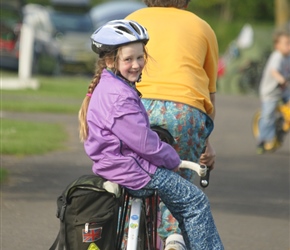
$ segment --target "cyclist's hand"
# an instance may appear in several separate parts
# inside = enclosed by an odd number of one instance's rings
[[[214,149],[211,145],[209,141],[208,141],[205,152],[201,155],[200,159],[200,163],[201,165],[205,165],[209,167],[211,171],[214,168],[216,153]]]

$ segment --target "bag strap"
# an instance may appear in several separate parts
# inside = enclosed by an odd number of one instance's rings
[[[55,250],[58,244],[60,235],[60,231],[59,231],[57,236],[53,244],[52,245],[49,249],[50,250]]]
[[[58,245],[58,250],[64,250],[65,248],[65,240],[66,242],[65,233],[65,227],[64,223],[61,222],[60,229],[53,244],[52,245],[49,249],[50,250],[56,250]]]

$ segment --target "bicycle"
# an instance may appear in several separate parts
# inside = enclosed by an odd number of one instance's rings
[[[145,198],[132,197],[125,189],[122,189],[122,204],[120,208],[119,215],[117,246],[117,250],[161,250],[163,246],[163,242],[158,238],[157,231],[159,215],[158,208],[159,200],[157,192],[150,196]],[[209,184],[209,176],[210,170],[204,165],[200,165],[196,163],[191,169],[197,173],[200,177],[200,183],[201,187],[206,188]],[[171,134],[166,130],[159,127],[151,127],[159,136],[161,140],[167,143],[172,144],[174,140]],[[122,247],[127,212],[130,204],[131,205],[129,219],[129,227],[127,241],[127,245]]]
[[[275,127],[276,131],[276,135],[275,140],[270,143],[266,143],[264,146],[267,151],[274,151],[280,147],[282,146],[285,137],[288,132],[289,132],[290,128],[290,113],[289,104],[285,103],[281,100],[278,105],[276,109]],[[252,132],[255,139],[258,139],[260,133],[259,124],[261,117],[261,110],[259,110],[255,112],[255,113],[252,120]]]

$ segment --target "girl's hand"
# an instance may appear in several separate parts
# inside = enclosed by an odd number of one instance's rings
[[[178,172],[179,171],[179,167],[177,167],[171,170],[174,172]]]
[[[205,152],[201,155],[200,160],[200,162],[198,162],[202,165],[205,165],[209,167],[212,171],[214,168],[216,153],[214,149],[211,145],[209,141],[208,140]]]

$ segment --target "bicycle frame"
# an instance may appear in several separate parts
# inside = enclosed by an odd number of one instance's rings
[[[119,234],[117,244],[117,250],[121,249],[124,231],[126,217],[127,211],[129,204],[131,198],[131,207],[129,219],[129,226],[127,244],[126,250],[139,250],[144,248],[138,248],[138,242],[140,237],[141,222],[142,210],[145,206],[145,217],[147,214],[146,210],[149,209],[149,214],[153,207],[154,213],[149,216],[153,216],[148,223],[145,221],[146,246],[146,250],[161,250],[161,248],[157,247],[157,222],[158,195],[155,193],[153,196],[153,205],[150,200],[152,197],[142,199],[130,196],[126,191],[124,194],[124,203],[120,211],[119,230]],[[194,163],[190,162],[187,166],[181,168],[187,168],[192,170],[196,172],[200,177],[200,183],[201,187],[206,188],[209,184],[209,174],[210,170],[207,166]],[[153,127],[152,129],[157,132],[161,140],[171,144],[174,140],[170,133],[166,130],[159,127]],[[149,230],[149,226],[152,227]]]
[[[137,249],[138,241],[138,236],[140,224],[141,211],[142,203],[143,203],[142,199],[138,198],[133,198],[132,201],[131,206],[131,210],[129,222],[128,240],[127,243],[127,249]]]

